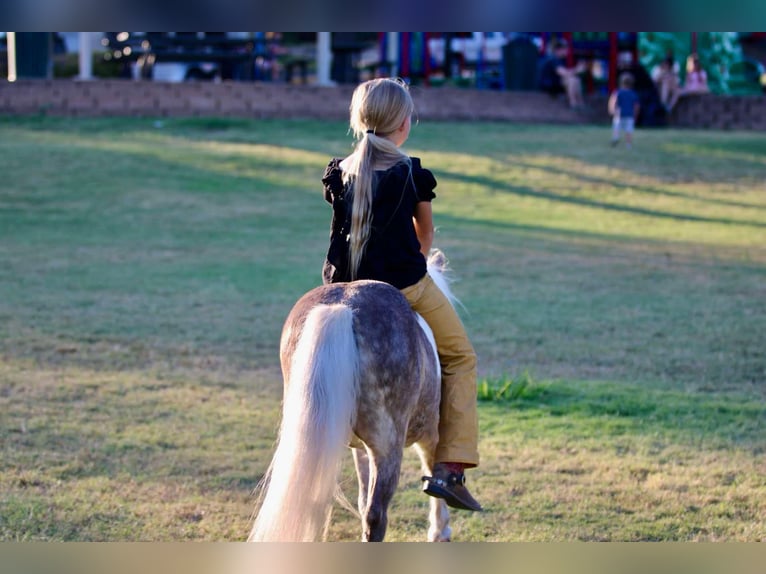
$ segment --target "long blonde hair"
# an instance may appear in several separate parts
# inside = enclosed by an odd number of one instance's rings
[[[401,81],[382,77],[362,83],[355,89],[350,106],[350,127],[358,141],[353,152],[343,163],[343,179],[347,192],[352,199],[352,212],[349,241],[349,259],[351,279],[356,279],[359,268],[370,234],[375,169],[384,169],[401,162],[411,163],[409,157],[400,150],[395,143],[386,137],[396,131],[414,113],[414,105],[407,86]]]

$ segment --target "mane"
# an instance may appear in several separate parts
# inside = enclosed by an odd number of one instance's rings
[[[453,307],[459,306],[464,307],[460,301],[452,292],[449,284],[454,281],[447,257],[442,251],[436,248],[432,248],[427,259],[427,269],[430,276],[442,292],[446,295]]]

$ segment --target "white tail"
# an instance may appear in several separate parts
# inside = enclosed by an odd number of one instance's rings
[[[352,328],[352,311],[347,306],[339,305],[318,305],[309,313],[291,363],[289,379],[286,383],[282,420],[277,448],[265,478],[262,503],[249,537],[249,541],[278,541],[283,542],[316,541],[323,536],[329,523],[341,460],[350,439],[358,389],[358,353]]]

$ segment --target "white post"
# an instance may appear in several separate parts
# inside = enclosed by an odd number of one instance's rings
[[[79,73],[78,80],[93,80],[93,75],[92,62],[93,58],[92,39],[92,32],[79,32]]]
[[[78,36],[79,44],[79,51],[80,75],[76,78],[79,80],[93,80],[93,44],[90,38],[94,35],[90,32],[80,32]]]
[[[321,86],[331,86],[335,84],[331,79],[331,65],[332,61],[331,38],[331,32],[317,32],[317,84]]]
[[[9,82],[15,82],[17,79],[16,56],[16,43],[15,32],[7,32],[7,53],[8,73],[7,78]]]
[[[394,77],[397,76],[399,72],[399,32],[388,32],[387,47],[387,59],[391,64],[390,76]]]

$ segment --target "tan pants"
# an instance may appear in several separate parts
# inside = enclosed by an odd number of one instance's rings
[[[439,439],[435,462],[459,462],[470,468],[479,465],[476,369],[476,355],[461,321],[452,305],[427,273],[418,283],[401,290],[413,309],[423,317],[433,331],[442,372],[442,395],[440,412]]]

